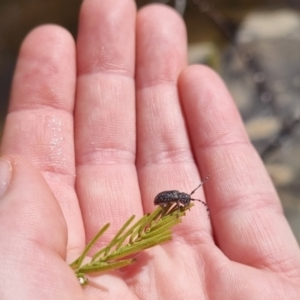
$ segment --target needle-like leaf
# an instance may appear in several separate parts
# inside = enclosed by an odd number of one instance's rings
[[[134,263],[136,259],[127,257],[133,255],[139,252],[170,240],[172,239],[172,233],[171,228],[175,225],[181,222],[181,218],[185,215],[186,210],[193,206],[191,202],[187,207],[181,207],[176,204],[169,204],[165,207],[159,206],[151,213],[145,215],[135,223],[129,227],[135,216],[130,217],[117,233],[108,245],[104,247],[95,253],[89,262],[83,265],[82,264],[91,249],[108,228],[110,224],[106,224],[88,244],[81,255],[73,262],[70,265],[82,285],[88,284],[88,280],[85,274],[97,273],[120,268]]]

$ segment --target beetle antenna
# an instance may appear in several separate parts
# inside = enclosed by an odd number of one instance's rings
[[[190,196],[199,188],[209,179],[210,175],[209,175],[205,177],[203,181],[199,184],[200,185],[196,187],[190,194]],[[203,201],[199,200],[197,200],[201,202]],[[192,200],[196,200],[198,199],[194,199]]]
[[[207,203],[202,200],[198,199],[192,199],[191,197],[191,200],[195,201],[199,201],[200,202],[205,206],[207,207]],[[208,208],[207,209],[208,211]]]

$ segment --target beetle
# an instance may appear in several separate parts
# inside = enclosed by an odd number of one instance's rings
[[[210,176],[208,176],[189,194],[188,194],[184,192],[180,192],[176,190],[165,191],[161,192],[155,197],[154,202],[155,205],[159,205],[165,208],[168,204],[173,203],[177,203],[178,207],[182,206],[184,207],[189,205],[191,200],[192,201],[198,201],[200,202],[207,207],[207,204],[203,201],[198,199],[194,199],[190,197],[197,189],[201,187],[204,183]]]

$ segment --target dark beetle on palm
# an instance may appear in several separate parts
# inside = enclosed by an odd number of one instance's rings
[[[190,201],[198,201],[200,202],[207,207],[207,204],[203,201],[198,199],[194,199],[190,197],[197,189],[203,185],[205,181],[210,177],[208,175],[200,184],[200,185],[196,188],[189,194],[175,190],[165,191],[161,192],[155,197],[154,202],[155,205],[159,205],[163,207],[164,207],[171,203],[177,203],[178,206],[188,206],[190,203]]]

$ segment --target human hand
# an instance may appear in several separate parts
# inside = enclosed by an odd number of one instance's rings
[[[1,146],[2,164],[9,162],[9,183],[2,168],[0,211],[0,248],[1,266],[0,299],[230,299],[300,299],[300,254],[298,246],[283,214],[279,199],[259,157],[249,141],[236,107],[219,77],[211,70],[202,66],[186,66],[186,40],[183,22],[173,11],[163,6],[156,5],[145,7],[136,14],[133,0],[85,0],[81,11],[77,45],[63,28],[50,25],[37,28],[27,36],[21,49],[13,83],[10,105]],[[189,192],[200,183],[200,174],[211,176],[204,186],[206,199],[210,209],[210,219],[201,203],[196,203],[180,225],[175,226],[172,241],[140,253],[136,263],[121,271],[114,271],[91,277],[89,286],[81,287],[68,263],[78,257],[86,244],[105,223],[112,223],[109,231],[100,241],[105,244],[132,214],[140,216],[153,209],[153,199],[159,191],[174,189]],[[204,193],[198,190],[195,198],[204,199]],[[22,158],[26,157],[38,170]]]

